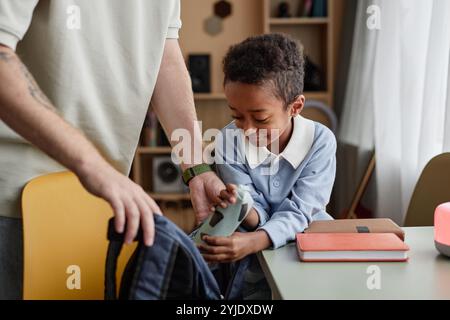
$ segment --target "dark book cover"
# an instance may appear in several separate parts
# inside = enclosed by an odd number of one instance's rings
[[[312,10],[312,17],[327,17],[327,0],[315,0],[313,1]]]

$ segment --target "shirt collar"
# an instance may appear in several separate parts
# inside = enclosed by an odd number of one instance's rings
[[[294,118],[292,135],[288,144],[281,154],[278,156],[269,151],[266,147],[258,147],[251,143],[244,137],[245,154],[249,165],[252,170],[264,163],[269,158],[277,159],[281,157],[288,161],[294,169],[298,168],[305,158],[312,146],[314,141],[315,131],[315,126],[313,121],[306,119],[299,115]]]

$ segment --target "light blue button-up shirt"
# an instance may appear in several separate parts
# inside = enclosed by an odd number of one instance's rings
[[[254,200],[254,207],[259,216],[259,229],[265,230],[269,236],[275,249],[280,247],[295,239],[296,234],[304,231],[313,220],[332,220],[331,216],[326,213],[326,206],[329,201],[335,177],[336,165],[336,140],[334,134],[326,127],[297,115],[294,119],[293,134],[284,151],[277,156],[273,154],[266,148],[259,148],[252,145],[243,135],[243,131],[237,128],[234,122],[225,127],[216,138],[215,145],[215,155],[216,167],[219,175],[225,183],[230,183],[244,185],[249,189]]]

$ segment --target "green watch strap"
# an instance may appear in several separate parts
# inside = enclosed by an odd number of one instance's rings
[[[207,172],[213,171],[213,170],[211,166],[207,164],[202,164],[186,169],[183,173],[183,180],[186,185],[190,184],[189,183],[194,177]]]

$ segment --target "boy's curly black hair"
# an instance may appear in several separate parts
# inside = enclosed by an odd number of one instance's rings
[[[268,84],[272,85],[274,90],[274,94],[283,101],[286,107],[293,102],[303,93],[304,87],[304,65],[303,48],[301,44],[287,35],[279,34],[267,34],[249,38],[241,43],[231,47],[223,60],[224,81],[224,85],[230,82],[239,82],[247,84],[261,85]]]

